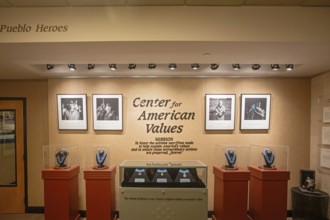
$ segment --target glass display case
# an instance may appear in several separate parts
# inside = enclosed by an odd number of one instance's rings
[[[125,161],[119,166],[120,172],[120,182],[122,187],[155,187],[190,188],[205,188],[207,184],[207,166],[199,161]]]
[[[109,168],[110,164],[110,146],[86,146],[85,149],[85,162],[86,168],[101,169],[105,169]]]
[[[44,145],[43,148],[43,166],[45,169],[49,168],[53,168],[64,169],[69,168],[74,165],[78,165],[77,154],[77,146],[73,145]]]
[[[195,220],[207,220],[208,214],[207,166],[199,161],[125,161],[119,166],[120,178],[120,182],[119,186],[120,194],[120,220],[126,220],[139,219],[148,220],[163,219],[180,220],[184,219]]]
[[[279,145],[275,146],[269,145],[270,146],[264,145],[251,145],[250,147],[249,158],[249,166],[256,166],[262,169],[273,169],[288,170],[288,158],[289,150],[288,146],[283,146]]]
[[[216,165],[220,164],[219,165],[221,168],[229,170],[247,170],[248,163],[249,159],[249,146],[245,146],[241,145],[242,146],[236,145],[222,145],[217,147],[216,148],[216,161],[217,161]]]

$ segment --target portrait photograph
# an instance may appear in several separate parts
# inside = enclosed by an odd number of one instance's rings
[[[58,94],[57,97],[58,118],[58,122],[59,130],[87,130],[87,95],[83,94],[74,95]]]
[[[236,96],[232,94],[207,94],[205,97],[205,129],[208,130],[232,130],[234,129],[235,121],[235,104],[236,100],[235,98]]]
[[[112,95],[108,94],[110,95],[93,95],[93,122],[94,130],[122,130],[122,95]]]
[[[241,129],[269,129],[270,109],[270,101],[271,95],[269,94],[242,94],[241,99]]]

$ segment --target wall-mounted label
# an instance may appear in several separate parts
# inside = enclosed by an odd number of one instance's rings
[[[130,150],[133,152],[139,152],[144,153],[148,155],[179,155],[183,153],[184,152],[194,152],[198,150],[197,147],[193,146],[194,142],[190,140],[191,141],[179,141],[173,140],[175,139],[170,137],[165,141],[157,141],[161,138],[155,138],[155,141],[137,141],[135,142],[135,146]]]
[[[0,27],[0,33],[28,33],[32,32],[37,33],[62,33],[66,32],[69,30],[69,26],[67,25],[55,25],[39,24],[35,25],[21,24],[13,25],[1,24]]]

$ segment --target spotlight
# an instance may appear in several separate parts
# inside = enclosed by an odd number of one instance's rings
[[[150,69],[155,69],[156,68],[156,64],[149,64],[148,67]]]
[[[54,64],[47,64],[46,66],[48,71],[49,70],[54,69]]]
[[[251,68],[253,69],[251,70],[256,70],[260,69],[261,66],[258,64],[253,64]]]
[[[115,70],[117,70],[117,68],[116,64],[109,64],[109,68],[114,71]]]
[[[220,64],[211,64],[210,68],[212,69],[210,70],[214,70],[218,69],[219,65]]]
[[[175,64],[169,64],[169,68],[172,70],[175,70],[177,67],[177,65]]]
[[[87,70],[91,70],[95,68],[95,64],[88,64],[87,68],[89,69]]]
[[[279,64],[271,64],[271,68],[275,71],[279,70],[280,68]]]
[[[286,66],[286,70],[289,71],[290,71],[294,69],[294,65],[292,64],[287,64]]]
[[[193,64],[191,64],[191,68],[194,70],[200,69],[199,68],[199,64],[195,63]]]
[[[234,70],[239,70],[241,68],[239,64],[233,64],[232,66]]]
[[[69,70],[74,71],[76,70],[76,68],[75,64],[68,64],[68,66]]]
[[[128,68],[131,70],[135,69],[136,68],[136,64],[129,64]]]

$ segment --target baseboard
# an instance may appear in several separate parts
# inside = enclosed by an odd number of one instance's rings
[[[28,213],[44,213],[44,207],[34,206],[27,206],[25,212]]]
[[[44,213],[44,207],[34,206],[28,206],[26,209],[26,213]],[[79,212],[80,216],[85,218],[86,216],[86,210],[79,210]],[[212,217],[214,213],[213,211],[208,211],[208,218],[212,218]],[[288,210],[287,213],[287,217],[292,217],[292,210]],[[119,211],[115,211],[115,216],[116,214],[119,218]]]

